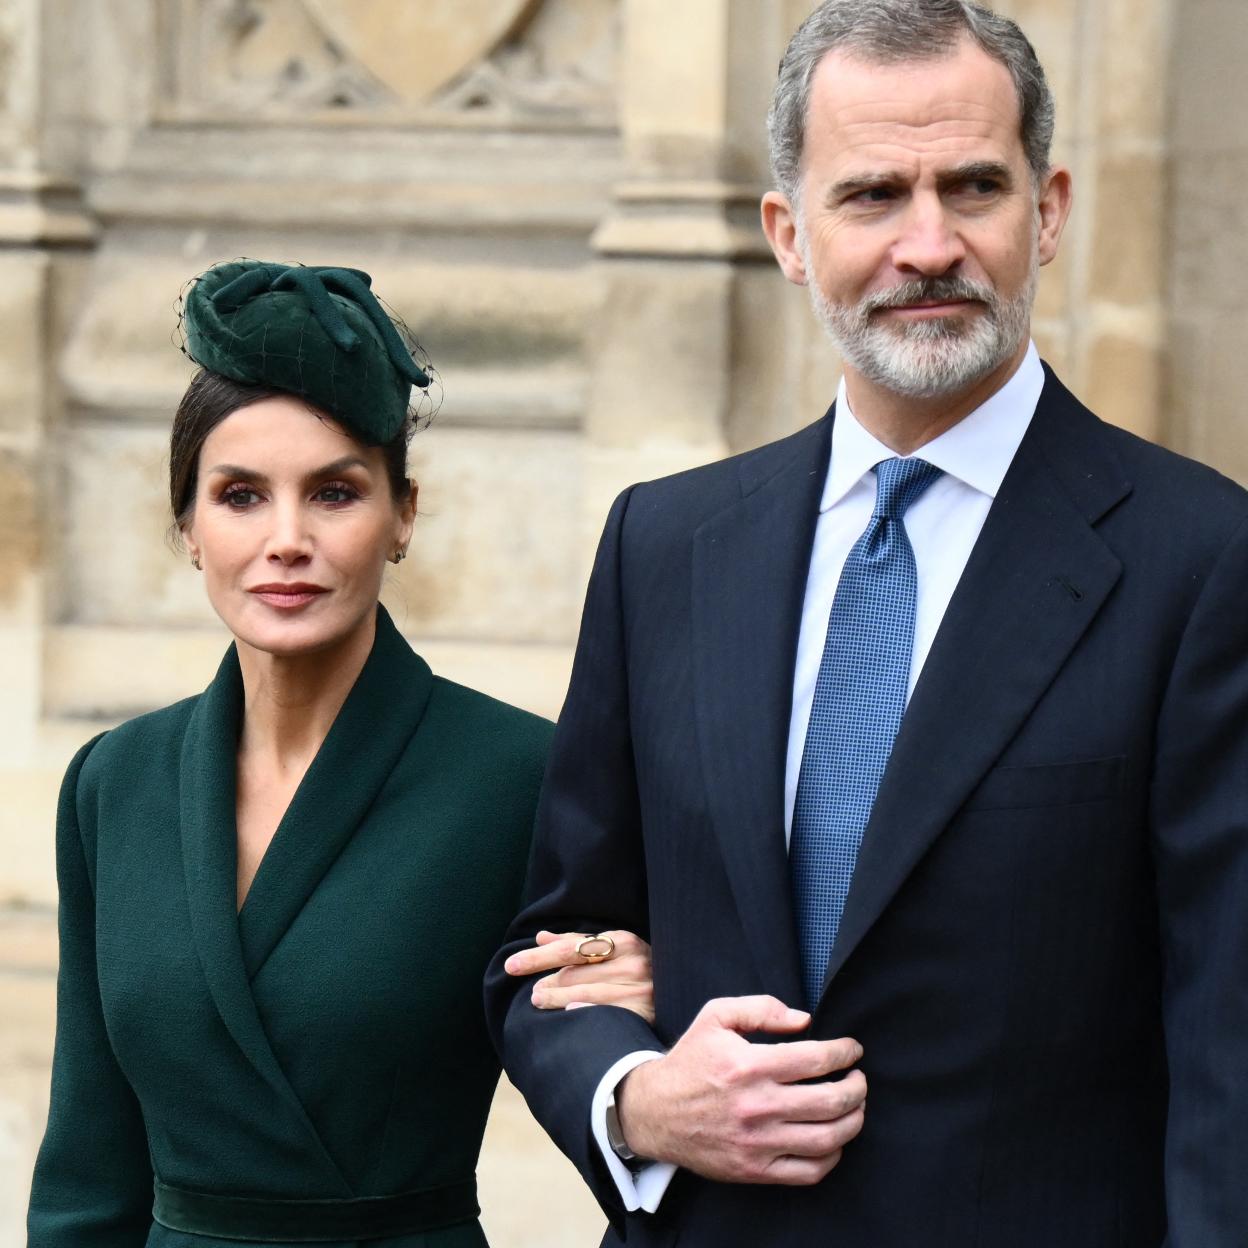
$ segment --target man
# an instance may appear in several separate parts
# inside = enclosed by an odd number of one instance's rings
[[[783,65],[771,122],[775,189],[763,199],[763,223],[785,277],[804,285],[846,362],[834,411],[790,439],[723,463],[628,490],[611,510],[589,591],[573,678],[546,777],[526,908],[486,986],[493,1027],[511,1076],[611,1217],[606,1242],[691,1248],[823,1244],[844,1248],[1242,1248],[1248,1237],[1248,494],[1214,473],[1098,422],[1039,361],[1028,335],[1038,268],[1055,257],[1072,198],[1070,173],[1049,164],[1054,107],[1043,73],[1020,30],[967,0],[825,0],[794,38]],[[616,1009],[542,1010],[578,999],[575,969],[531,983],[515,976],[554,964],[531,942],[538,929],[642,932],[653,944],[656,1023]]]

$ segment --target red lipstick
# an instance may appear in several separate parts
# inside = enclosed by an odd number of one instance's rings
[[[304,607],[322,595],[328,592],[326,588],[315,584],[300,582],[286,583],[278,582],[264,584],[252,587],[248,591],[269,605],[279,609],[292,610]]]

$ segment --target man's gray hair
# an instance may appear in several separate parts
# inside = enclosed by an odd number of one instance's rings
[[[1016,87],[1021,113],[1021,139],[1037,186],[1049,171],[1056,110],[1052,91],[1032,45],[1017,24],[970,0],[824,0],[794,34],[783,59],[768,121],[772,173],[777,187],[797,206],[806,125],[815,71],[827,53],[839,49],[871,63],[892,64],[935,59],[951,54],[962,39],[969,35],[987,54],[1008,68]]]

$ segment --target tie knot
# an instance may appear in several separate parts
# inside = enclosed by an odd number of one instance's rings
[[[943,472],[938,468],[918,458],[892,458],[878,463],[873,470],[877,476],[877,498],[873,514],[875,518],[902,520],[910,507]]]

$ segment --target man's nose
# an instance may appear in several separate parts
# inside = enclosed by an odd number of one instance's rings
[[[271,561],[288,565],[310,557],[312,545],[305,509],[294,501],[277,501],[270,511],[271,526],[266,545],[266,557]]]
[[[965,241],[938,196],[916,198],[909,207],[904,222],[903,231],[893,248],[893,264],[900,271],[924,277],[942,276],[956,269],[966,257]]]

